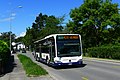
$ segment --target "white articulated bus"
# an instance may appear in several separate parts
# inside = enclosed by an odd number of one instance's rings
[[[81,36],[78,34],[54,34],[52,35],[46,36],[46,37],[40,40],[38,40],[34,42],[35,44],[35,56],[36,60],[39,60],[45,62],[50,65],[54,66],[67,65],[78,65],[82,64],[82,49]]]

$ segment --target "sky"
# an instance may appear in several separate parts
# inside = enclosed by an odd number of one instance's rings
[[[0,33],[5,32],[9,32],[11,30],[17,37],[25,35],[26,29],[27,28],[32,26],[32,24],[35,20],[37,15],[40,13],[48,15],[53,15],[57,17],[62,17],[60,16],[66,15],[65,20],[66,22],[70,19],[69,14],[72,8],[73,9],[79,7],[82,3],[83,5],[83,0],[0,0]],[[119,3],[119,0],[113,0],[113,3]]]

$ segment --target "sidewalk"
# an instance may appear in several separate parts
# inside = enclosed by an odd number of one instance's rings
[[[12,72],[8,73],[1,77],[0,76],[0,80],[53,80],[49,75],[47,76],[33,77],[27,77],[21,63],[20,62],[17,56],[17,54],[14,54],[14,67]]]

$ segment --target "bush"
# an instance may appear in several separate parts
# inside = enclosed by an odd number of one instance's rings
[[[116,45],[109,45],[105,46],[96,47],[88,48],[87,51],[87,55],[90,57],[105,58],[112,59],[119,59],[120,61],[120,46]]]
[[[7,43],[1,40],[0,41],[0,59],[2,59],[3,64],[6,64],[8,62],[8,58],[9,59],[11,54],[10,53],[9,47],[8,47]]]
[[[24,55],[20,54],[18,56],[25,70],[27,75],[30,76],[36,76],[45,75],[49,73],[44,69],[35,63],[28,57]]]

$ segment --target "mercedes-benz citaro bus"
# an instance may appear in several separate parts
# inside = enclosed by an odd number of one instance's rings
[[[82,60],[82,50],[81,35],[77,34],[55,34],[47,36],[46,37],[40,40],[38,40],[34,42],[35,46],[35,53],[34,58],[35,56],[36,60],[39,60],[53,66],[69,65],[81,65],[83,61]]]

